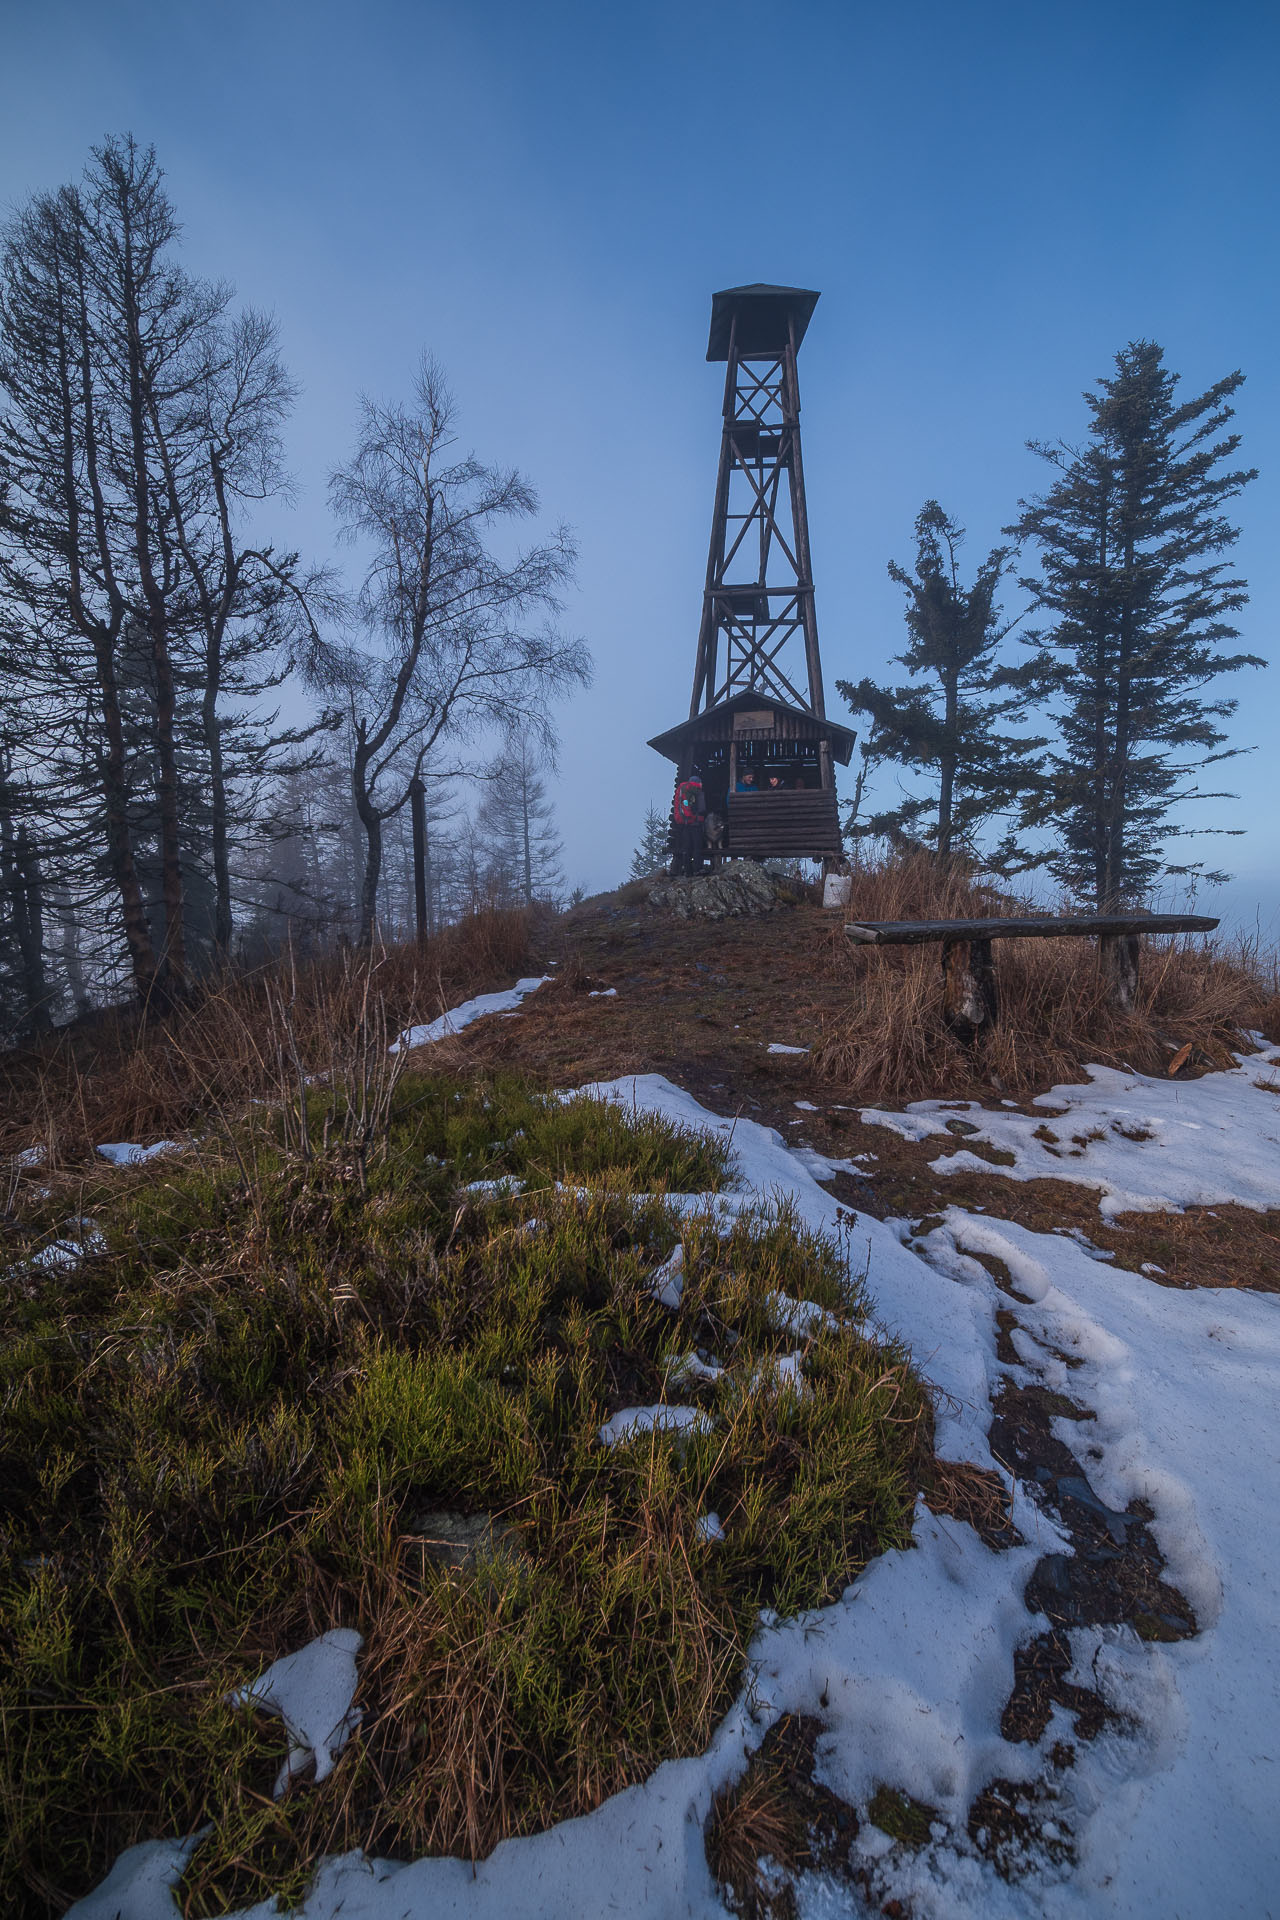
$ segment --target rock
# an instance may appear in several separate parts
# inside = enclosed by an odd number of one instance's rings
[[[651,890],[648,897],[650,906],[671,911],[679,918],[705,917],[712,920],[767,914],[795,899],[794,883],[774,877],[755,861],[737,860],[726,864],[716,872],[666,881]]]
[[[516,1529],[486,1514],[463,1514],[455,1511],[437,1510],[414,1515],[405,1543],[406,1554],[411,1560],[416,1557],[425,1572],[426,1565],[471,1572],[483,1560],[497,1561],[516,1567],[529,1565]]]

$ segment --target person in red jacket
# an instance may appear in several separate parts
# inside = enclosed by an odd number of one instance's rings
[[[677,784],[672,809],[676,876],[690,876],[701,869],[706,808],[705,796],[699,773],[695,767],[688,777]]]

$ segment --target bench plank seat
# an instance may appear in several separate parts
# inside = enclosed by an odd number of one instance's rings
[[[1111,1002],[1121,1013],[1132,1013],[1137,1003],[1141,944],[1143,935],[1214,931],[1220,923],[1216,917],[1190,914],[1113,914],[1082,913],[1052,916],[959,919],[948,921],[846,923],[845,932],[856,943],[880,946],[940,943],[942,948],[943,1020],[949,1031],[970,1045],[992,1029],[998,1020],[999,1000],[991,943],[998,939],[1098,936],[1098,965],[1108,983]]]
[[[1070,915],[1020,918],[965,919],[946,921],[848,923],[844,932],[855,942],[877,945],[910,944],[958,940],[979,941],[1003,938],[1045,938],[1094,935],[1112,938],[1148,934],[1214,931],[1220,923],[1216,917],[1188,914],[1111,915],[1082,913]]]

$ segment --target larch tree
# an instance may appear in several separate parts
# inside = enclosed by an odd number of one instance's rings
[[[178,444],[161,408],[151,404],[151,431],[166,495],[167,514],[160,520],[160,538],[172,554],[174,574],[183,578],[185,609],[184,653],[193,696],[187,729],[204,777],[212,890],[212,945],[220,959],[230,951],[233,923],[231,855],[236,809],[255,822],[264,788],[315,758],[314,735],[338,722],[334,712],[312,724],[281,729],[260,701],[283,682],[294,659],[314,647],[316,616],[333,610],[336,594],[323,569],[301,570],[298,556],[246,538],[242,526],[250,505],[290,493],[282,459],[281,430],[296,391],[278,355],[275,322],[249,309],[208,334],[194,405],[188,446]]]
[[[511,735],[487,770],[485,788],[477,817],[477,836],[490,853],[496,869],[509,876],[510,892],[528,907],[538,900],[556,902],[564,896],[563,845],[555,823],[555,812],[543,775],[547,759],[521,730]]]
[[[1241,437],[1227,430],[1243,375],[1235,371],[1179,406],[1176,381],[1156,343],[1138,340],[1117,353],[1114,374],[1084,396],[1091,417],[1084,447],[1030,443],[1056,474],[1046,494],[1025,503],[1013,534],[1038,548],[1039,573],[1022,582],[1050,622],[1027,636],[1033,655],[1017,673],[1023,687],[1051,702],[1062,742],[1023,809],[1027,825],[1052,829],[1059,842],[1048,863],[1056,878],[1102,911],[1138,904],[1161,873],[1202,872],[1201,867],[1164,866],[1164,843],[1193,829],[1171,816],[1183,800],[1227,797],[1198,785],[1201,769],[1232,755],[1219,722],[1235,711],[1235,700],[1205,692],[1219,677],[1264,661],[1226,648],[1239,634],[1231,617],[1247,603],[1246,587],[1223,558],[1239,535],[1222,510],[1255,475],[1231,464]]]
[[[536,516],[538,497],[524,476],[457,453],[453,403],[438,368],[424,359],[409,404],[364,403],[356,449],[350,462],[332,475],[331,494],[340,527],[367,559],[358,598],[359,630],[353,643],[315,649],[312,683],[346,691],[353,735],[353,797],[365,841],[358,938],[366,946],[373,936],[382,863],[384,823],[407,804],[412,777],[437,753],[459,753],[478,735],[521,731],[535,749],[553,747],[552,702],[590,679],[591,659],[583,642],[562,634],[554,624],[574,567],[574,547],[564,528],[509,557],[499,557],[488,543],[497,531]]]
[[[154,153],[129,138],[95,148],[80,184],[36,196],[9,224],[0,269],[0,586],[20,630],[15,650],[27,697],[49,708],[44,774],[91,840],[90,865],[104,858],[134,985],[143,999],[181,993],[189,975],[188,935],[192,887],[210,893],[214,945],[224,951],[230,936],[230,885],[225,858],[229,784],[228,745],[238,699],[250,702],[270,684],[288,627],[300,618],[295,561],[244,543],[237,523],[250,501],[284,490],[275,455],[277,428],[289,395],[266,322],[228,319],[229,289],[191,277],[175,258],[179,227]],[[246,747],[237,764],[251,781],[277,751],[268,731]]]
[[[862,779],[846,831],[852,838],[883,834],[896,841],[924,841],[944,860],[959,850],[973,851],[981,828],[1013,808],[1034,776],[1032,755],[1046,742],[1001,732],[999,722],[1019,715],[1026,700],[1017,692],[1004,691],[998,648],[1009,630],[998,605],[999,588],[1009,566],[1011,548],[995,548],[982,563],[971,585],[962,585],[958,555],[965,530],[934,501],[928,501],[915,520],[916,558],[913,573],[891,560],[888,573],[904,590],[908,646],[897,658],[918,684],[884,688],[868,678],[836,685],[854,712],[868,715],[872,723],[863,751],[865,768],[890,760],[937,783],[934,794],[906,796],[896,808],[860,817]],[[1008,834],[988,856],[994,863],[1015,864],[1019,851]]]

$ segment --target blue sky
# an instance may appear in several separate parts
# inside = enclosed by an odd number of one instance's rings
[[[759,279],[823,290],[800,361],[813,556],[826,680],[881,673],[902,643],[900,597],[884,573],[888,557],[910,558],[913,515],[931,495],[967,525],[975,563],[1042,477],[1023,442],[1081,433],[1081,396],[1127,339],[1154,336],[1191,392],[1238,366],[1249,376],[1237,409],[1248,462],[1263,471],[1240,505],[1239,561],[1253,588],[1244,643],[1271,658],[1279,608],[1280,405],[1275,228],[1280,15],[1272,4],[936,4],[601,4],[413,3],[139,4],[1,0],[7,83],[0,137],[0,193],[10,204],[78,172],[89,143],[114,130],[155,142],[186,230],[186,261],[278,315],[286,358],[304,386],[289,442],[300,500],[278,531],[313,554],[331,547],[323,478],[349,445],[358,392],[402,393],[423,346],[448,370],[466,438],[483,457],[521,465],[539,486],[547,516],[572,524],[581,548],[580,585],[568,613],[597,656],[595,688],[564,714],[561,808],[570,875],[595,889],[619,878],[649,801],[666,802],[669,774],[644,740],[687,712],[717,449],[721,372],[703,361],[711,291]],[[1234,918],[1278,935],[1275,753],[1280,679],[1271,671],[1239,677],[1235,741],[1260,748],[1230,769],[1242,800],[1212,808],[1212,824],[1249,830],[1202,850],[1239,876],[1218,902]]]

